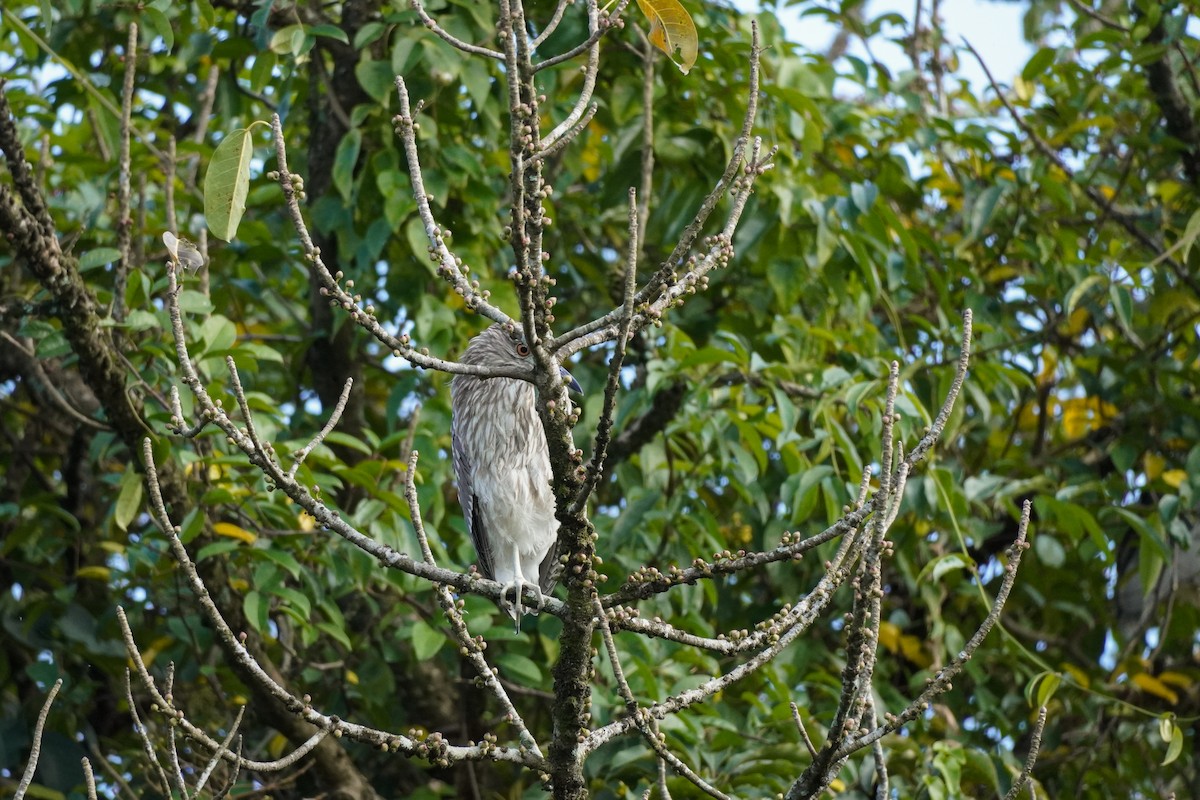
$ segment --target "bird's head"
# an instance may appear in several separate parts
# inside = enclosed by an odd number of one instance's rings
[[[530,349],[519,331],[508,332],[502,324],[494,324],[471,339],[461,358],[463,363],[500,368],[514,368],[527,369],[531,379],[534,371],[534,360]],[[568,382],[569,388],[576,392],[582,392],[580,384],[565,368],[560,367],[561,374]]]

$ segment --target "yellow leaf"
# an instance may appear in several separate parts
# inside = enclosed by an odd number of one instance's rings
[[[1086,308],[1078,307],[1071,312],[1068,319],[1067,328],[1067,334],[1073,337],[1079,336],[1084,330],[1090,317],[1090,313]]]
[[[297,526],[300,531],[305,532],[312,532],[316,528],[315,518],[310,515],[306,512],[301,512],[297,518]]]
[[[880,644],[889,652],[895,653],[899,650],[901,636],[899,627],[895,624],[887,621],[881,621],[879,628],[878,639]]]
[[[109,568],[101,566],[86,566],[76,570],[76,577],[93,579],[106,581],[110,576],[111,572]]]
[[[1067,437],[1072,439],[1079,438],[1088,432],[1100,426],[1116,415],[1117,411],[1113,404],[1094,397],[1084,397],[1082,398],[1072,398],[1062,402],[1061,406],[1062,416],[1062,426]]]
[[[174,638],[165,636],[159,638],[147,647],[141,650],[142,662],[148,666],[152,664],[160,652],[166,647],[174,642]]]
[[[1037,382],[1039,386],[1047,386],[1053,383],[1057,369],[1057,365],[1058,361],[1056,352],[1048,348],[1042,353],[1042,368],[1037,378]]]
[[[1146,453],[1143,459],[1143,465],[1148,479],[1152,481],[1155,480],[1162,475],[1165,467],[1165,458],[1155,453]]]
[[[246,543],[251,544],[255,542],[256,536],[252,533],[245,530],[238,526],[231,523],[220,522],[213,525],[213,529],[216,534],[230,538],[237,539]]]
[[[1172,704],[1177,704],[1179,699],[1178,694],[1167,686],[1164,682],[1157,678],[1146,673],[1139,673],[1132,676],[1131,680],[1133,684],[1141,690],[1165,700]]]
[[[280,758],[289,746],[289,740],[281,734],[277,734],[268,741],[267,746],[267,752],[273,758]]]
[[[1187,471],[1179,469],[1174,469],[1162,473],[1162,480],[1173,488],[1179,488],[1187,477]]]
[[[1089,688],[1090,682],[1088,675],[1083,670],[1076,666],[1068,663],[1063,663],[1061,666],[1063,670],[1068,673],[1076,684],[1085,689]]]
[[[674,60],[675,50],[679,51],[680,61],[675,62],[683,74],[687,74],[695,63],[698,55],[698,36],[694,23],[685,8],[676,0],[638,0],[638,5],[651,23],[649,39],[652,44]]]
[[[347,682],[351,685],[359,685],[359,678],[356,673],[352,670],[346,670],[345,674],[345,678]]]
[[[1183,673],[1172,671],[1164,671],[1157,676],[1163,683],[1175,686],[1179,688],[1186,689],[1190,688],[1194,682],[1191,677]]]
[[[911,635],[905,635],[900,638],[900,646],[902,655],[909,661],[919,667],[926,668],[933,662],[930,656],[925,652],[923,641],[918,637]]]

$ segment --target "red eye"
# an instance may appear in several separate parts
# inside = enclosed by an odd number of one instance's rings
[[[517,343],[516,347],[516,351],[519,356],[524,357],[528,356],[530,353],[530,349],[526,344],[522,343]]]

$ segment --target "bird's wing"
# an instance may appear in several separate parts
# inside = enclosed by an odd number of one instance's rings
[[[548,550],[539,567],[539,586],[543,593],[549,593],[555,586],[562,571],[562,567],[558,560],[559,554],[557,540]]]
[[[466,524],[478,557],[478,566],[485,578],[494,579],[494,574],[492,553],[479,501],[474,492],[472,480],[472,466],[465,449],[460,441],[456,431],[452,431],[452,442],[453,464],[457,476],[459,498],[463,511]]]

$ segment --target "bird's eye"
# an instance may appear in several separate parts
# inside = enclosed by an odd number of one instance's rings
[[[521,357],[525,357],[530,354],[530,350],[528,346],[523,342],[519,342],[516,346],[516,350],[517,354]]]

